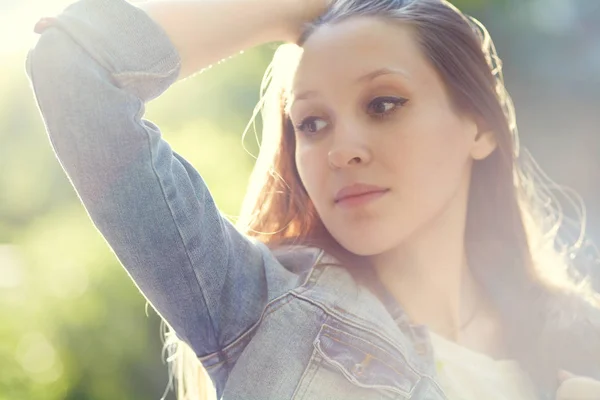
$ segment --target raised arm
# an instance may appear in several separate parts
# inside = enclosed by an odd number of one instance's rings
[[[310,9],[310,2],[315,0],[153,0],[135,5],[143,10],[163,28],[178,50],[182,60],[182,68],[179,78],[182,79],[206,67],[242,50],[267,42],[276,41],[294,41],[301,28],[302,20],[314,15],[318,8],[312,6],[315,10]]]
[[[177,28],[197,38],[194,45],[172,44],[181,34],[171,29],[169,34],[146,13],[160,20],[165,16],[157,7],[167,8],[167,2],[143,10],[123,0],[78,0],[45,26],[37,44],[29,51],[26,62],[27,73],[53,149],[90,217],[139,288],[156,309],[204,361],[219,394],[240,351],[241,338],[252,333],[267,303],[298,284],[298,277],[283,267],[265,246],[241,235],[219,212],[200,175],[185,159],[172,150],[155,124],[144,119],[145,103],[160,95],[179,77],[182,66],[181,50],[187,60],[187,70],[199,69],[228,54],[218,49],[223,46],[230,52],[237,48],[271,38],[273,30],[260,31],[258,25],[236,19],[243,27],[228,26],[226,15],[258,15],[258,1],[201,1],[187,2],[204,21],[210,20],[211,11],[223,19],[222,24],[213,23],[214,31],[203,28],[193,35],[194,26]],[[212,50],[205,56],[193,57],[190,48],[210,44]],[[227,36],[231,42],[220,43],[220,37],[226,30],[247,29]],[[254,38],[236,45],[233,36]],[[276,20],[277,10],[264,20]],[[268,13],[270,7],[263,7],[261,12]]]

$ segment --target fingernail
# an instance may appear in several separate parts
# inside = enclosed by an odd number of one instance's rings
[[[45,17],[39,20],[34,27],[34,32],[40,34],[46,29],[54,22],[55,18],[51,18]]]
[[[565,370],[559,370],[558,375],[558,377],[560,381],[564,381],[568,379],[571,379],[576,377],[576,375],[572,373]]]

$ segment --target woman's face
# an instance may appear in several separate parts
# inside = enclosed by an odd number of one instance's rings
[[[366,256],[379,254],[398,246],[423,227],[432,225],[454,200],[468,191],[472,158],[484,158],[494,149],[491,140],[483,140],[473,119],[457,113],[453,108],[442,80],[420,50],[409,26],[389,23],[372,17],[358,17],[334,25],[320,27],[306,42],[291,88],[289,115],[295,128],[296,146],[295,159],[300,177],[326,228],[341,245],[353,253]],[[365,193],[355,197],[346,196]]]

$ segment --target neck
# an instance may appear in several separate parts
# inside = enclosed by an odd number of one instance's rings
[[[458,341],[458,336],[462,328],[472,317],[477,305],[482,303],[483,296],[468,267],[464,241],[465,230],[467,194],[468,190],[464,190],[464,194],[457,195],[439,216],[427,226],[416,232],[400,246],[389,251],[371,258],[372,264],[381,282],[402,306],[413,323],[427,326],[435,332]]]

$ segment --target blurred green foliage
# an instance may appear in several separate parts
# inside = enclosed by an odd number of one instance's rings
[[[0,67],[0,261],[0,400],[78,400],[159,399],[167,385],[167,370],[161,355],[162,346],[158,318],[142,297],[88,217],[52,151],[25,75],[24,62],[27,49],[3,55]],[[237,215],[254,160],[242,145],[241,134],[258,99],[259,84],[275,45],[266,45],[249,51],[188,80],[175,84],[163,95],[148,105],[146,117],[160,126],[166,140],[202,173],[219,206],[228,215]],[[511,45],[510,31],[522,29],[532,41],[533,28],[521,25],[507,26],[516,22],[509,0],[464,0],[454,2],[464,11],[478,15],[500,39],[497,43],[500,54],[508,55],[508,64],[524,68],[533,60],[523,50]],[[542,108],[534,107],[524,114],[525,125],[534,130],[543,129],[552,110],[552,100],[548,100]],[[597,135],[597,118],[587,116],[585,106],[572,100],[569,110],[579,110]],[[527,97],[528,90],[515,85],[515,102],[536,103]],[[584,192],[588,200],[597,197],[598,186],[585,193],[587,181],[575,181],[574,186]],[[536,88],[542,93],[558,93],[559,89],[550,89],[551,78],[544,77]],[[599,149],[598,141],[591,141],[586,130],[584,148],[577,146],[572,152]],[[518,83],[528,80],[527,71],[515,68],[509,73]],[[244,146],[255,155],[257,147],[251,130]],[[597,109],[600,98],[592,95],[584,100]],[[14,2],[13,9],[24,7],[25,3]],[[543,114],[545,122],[534,124]],[[30,0],[26,4],[35,7],[36,1]]]
[[[52,151],[24,71],[25,52],[14,55],[0,70],[3,81],[0,103],[0,244],[0,315],[0,400],[41,399],[159,399],[167,386],[167,370],[161,358],[161,338],[159,332],[159,319],[140,294],[88,217]],[[257,147],[252,135],[248,135],[247,152],[242,145],[241,136],[258,96],[258,83],[266,66],[268,49],[257,49],[238,56],[230,62],[174,85],[168,92],[147,106],[146,118],[159,123],[167,142],[200,170],[222,210],[232,216],[237,215],[252,166]]]

